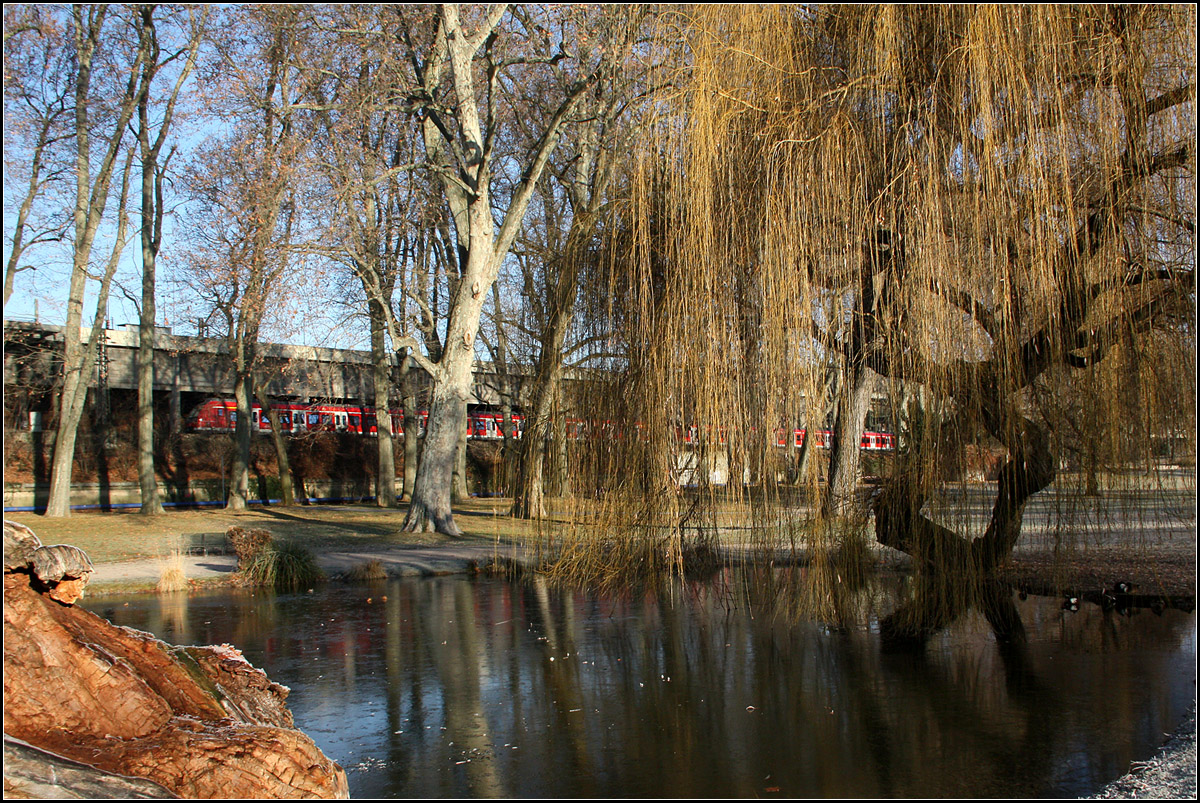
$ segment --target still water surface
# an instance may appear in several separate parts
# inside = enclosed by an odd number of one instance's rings
[[[755,797],[1073,797],[1090,794],[1153,752],[1190,706],[1195,690],[1195,613],[1135,611],[1131,616],[1085,604],[1080,612],[1063,611],[1060,599],[1010,600],[1024,627],[1024,639],[999,639],[983,614],[968,611],[917,647],[897,648],[881,637],[880,621],[896,607],[903,580],[875,580],[829,605],[816,622],[770,612],[740,572],[726,571],[703,583],[681,584],[670,591],[609,596],[494,578],[452,577],[319,587],[312,593],[284,595],[230,591],[165,596],[88,597],[83,604],[114,622],[138,628],[177,644],[232,643],[274,680],[288,686],[296,725],[346,768],[353,797]]]

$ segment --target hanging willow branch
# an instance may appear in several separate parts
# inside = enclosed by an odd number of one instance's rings
[[[762,501],[773,498],[790,468],[773,435],[804,422],[820,427],[822,390],[830,369],[843,373],[842,393],[871,393],[867,370],[882,377],[874,404],[921,394],[925,425],[897,417],[891,427],[914,433],[885,474],[873,506],[877,540],[937,565],[989,570],[1005,560],[1019,537],[1025,503],[1056,480],[1066,452],[1061,415],[1095,436],[1114,466],[1145,458],[1117,428],[1156,395],[1152,409],[1192,407],[1188,368],[1173,387],[1154,383],[1150,364],[1121,379],[1104,365],[1144,343],[1176,343],[1158,352],[1194,361],[1194,152],[1193,11],[1190,7],[708,6],[692,8],[674,34],[689,36],[689,67],[670,82],[683,89],[642,125],[647,137],[631,158],[628,203],[612,226],[609,322],[618,304],[629,370],[604,414],[644,423],[644,434],[595,463],[616,471],[622,504],[648,499],[655,508],[636,517],[680,538],[694,508],[674,502],[682,475],[704,497],[709,477],[722,467],[731,488],[748,487],[751,519],[774,522]],[[921,509],[947,478],[943,469],[979,443],[1002,454],[994,507],[982,535],[931,522]],[[1100,390],[1077,404],[1074,377],[1083,369]],[[703,443],[681,449],[676,428],[691,426]],[[815,473],[808,480],[811,497],[823,493]]]

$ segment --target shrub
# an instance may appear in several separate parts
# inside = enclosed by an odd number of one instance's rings
[[[238,558],[238,570],[244,572],[249,571],[249,567],[257,560],[258,556],[270,546],[272,539],[272,535],[268,530],[260,528],[253,528],[248,530],[234,524],[226,530],[226,537]]]
[[[267,587],[282,591],[296,591],[310,586],[325,579],[325,574],[319,567],[312,552],[302,546],[286,542],[270,543],[253,557],[244,572],[248,584],[257,587]]]

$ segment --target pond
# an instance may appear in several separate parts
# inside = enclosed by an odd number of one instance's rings
[[[605,595],[527,580],[461,576],[322,586],[309,593],[287,595],[230,590],[165,596],[90,596],[81,603],[116,623],[142,629],[176,644],[233,644],[274,680],[288,686],[296,725],[346,768],[353,797],[1076,797],[1094,793],[1154,751],[1187,711],[1195,694],[1196,621],[1194,611],[1106,610],[1091,604],[1065,611],[1062,599],[1003,594],[1002,606],[1020,621],[998,628],[997,617],[969,609],[915,643],[888,639],[886,625],[912,581],[897,577],[872,578],[805,618],[779,610],[779,595],[747,572],[726,569],[701,582],[680,583],[664,591]]]

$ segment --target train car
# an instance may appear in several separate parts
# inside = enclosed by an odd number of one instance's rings
[[[502,413],[492,412],[476,412],[468,415],[468,437],[473,439],[490,440],[501,440],[504,436],[504,417]],[[523,432],[524,422],[522,415],[512,414],[512,430],[510,435],[518,440]]]
[[[372,406],[322,403],[306,404],[280,402],[270,405],[278,417],[280,428],[290,433],[339,432],[378,437],[378,424],[375,410]],[[232,399],[209,399],[194,410],[187,420],[187,429],[199,432],[234,432],[237,417],[236,404]],[[503,436],[503,414],[492,411],[478,410],[467,415],[467,438],[479,440],[501,440]],[[612,421],[591,421],[569,418],[566,423],[566,435],[569,441],[596,437],[621,440],[623,433]],[[724,428],[706,428],[703,437],[698,426],[675,427],[675,437],[688,445],[696,446],[706,439],[722,445],[727,441]],[[866,451],[895,450],[895,436],[889,433],[869,431],[862,434],[860,448]],[[270,418],[256,402],[252,407],[252,431],[267,433],[271,430]],[[394,437],[404,436],[404,415],[401,409],[391,409],[389,413]],[[829,430],[815,430],[813,445],[824,450],[832,447],[833,433]],[[521,439],[524,429],[524,417],[515,413],[512,417],[512,437]],[[807,429],[794,429],[790,440],[795,447],[802,446],[807,436]],[[428,422],[428,410],[420,410],[418,416],[418,435],[424,435]],[[776,443],[780,448],[788,445],[787,430],[776,430]],[[644,428],[639,423],[636,428],[639,441],[647,438]]]
[[[281,402],[270,405],[278,417],[281,429],[293,433],[320,432],[339,432],[378,437],[378,423],[375,410],[372,406],[317,403],[308,405]],[[236,402],[231,399],[209,399],[194,410],[187,420],[187,429],[199,432],[231,432],[235,430],[237,417]],[[501,439],[503,435],[503,415],[490,413],[477,413],[468,416],[467,431],[469,438],[484,439]],[[255,402],[252,406],[253,425],[252,432],[269,433],[271,428],[269,415],[264,414],[261,405]],[[389,410],[394,437],[404,436],[404,417],[402,409]],[[418,434],[423,436],[428,422],[428,411],[423,410],[418,413]],[[521,416],[514,416],[514,435],[519,438],[523,427]]]

